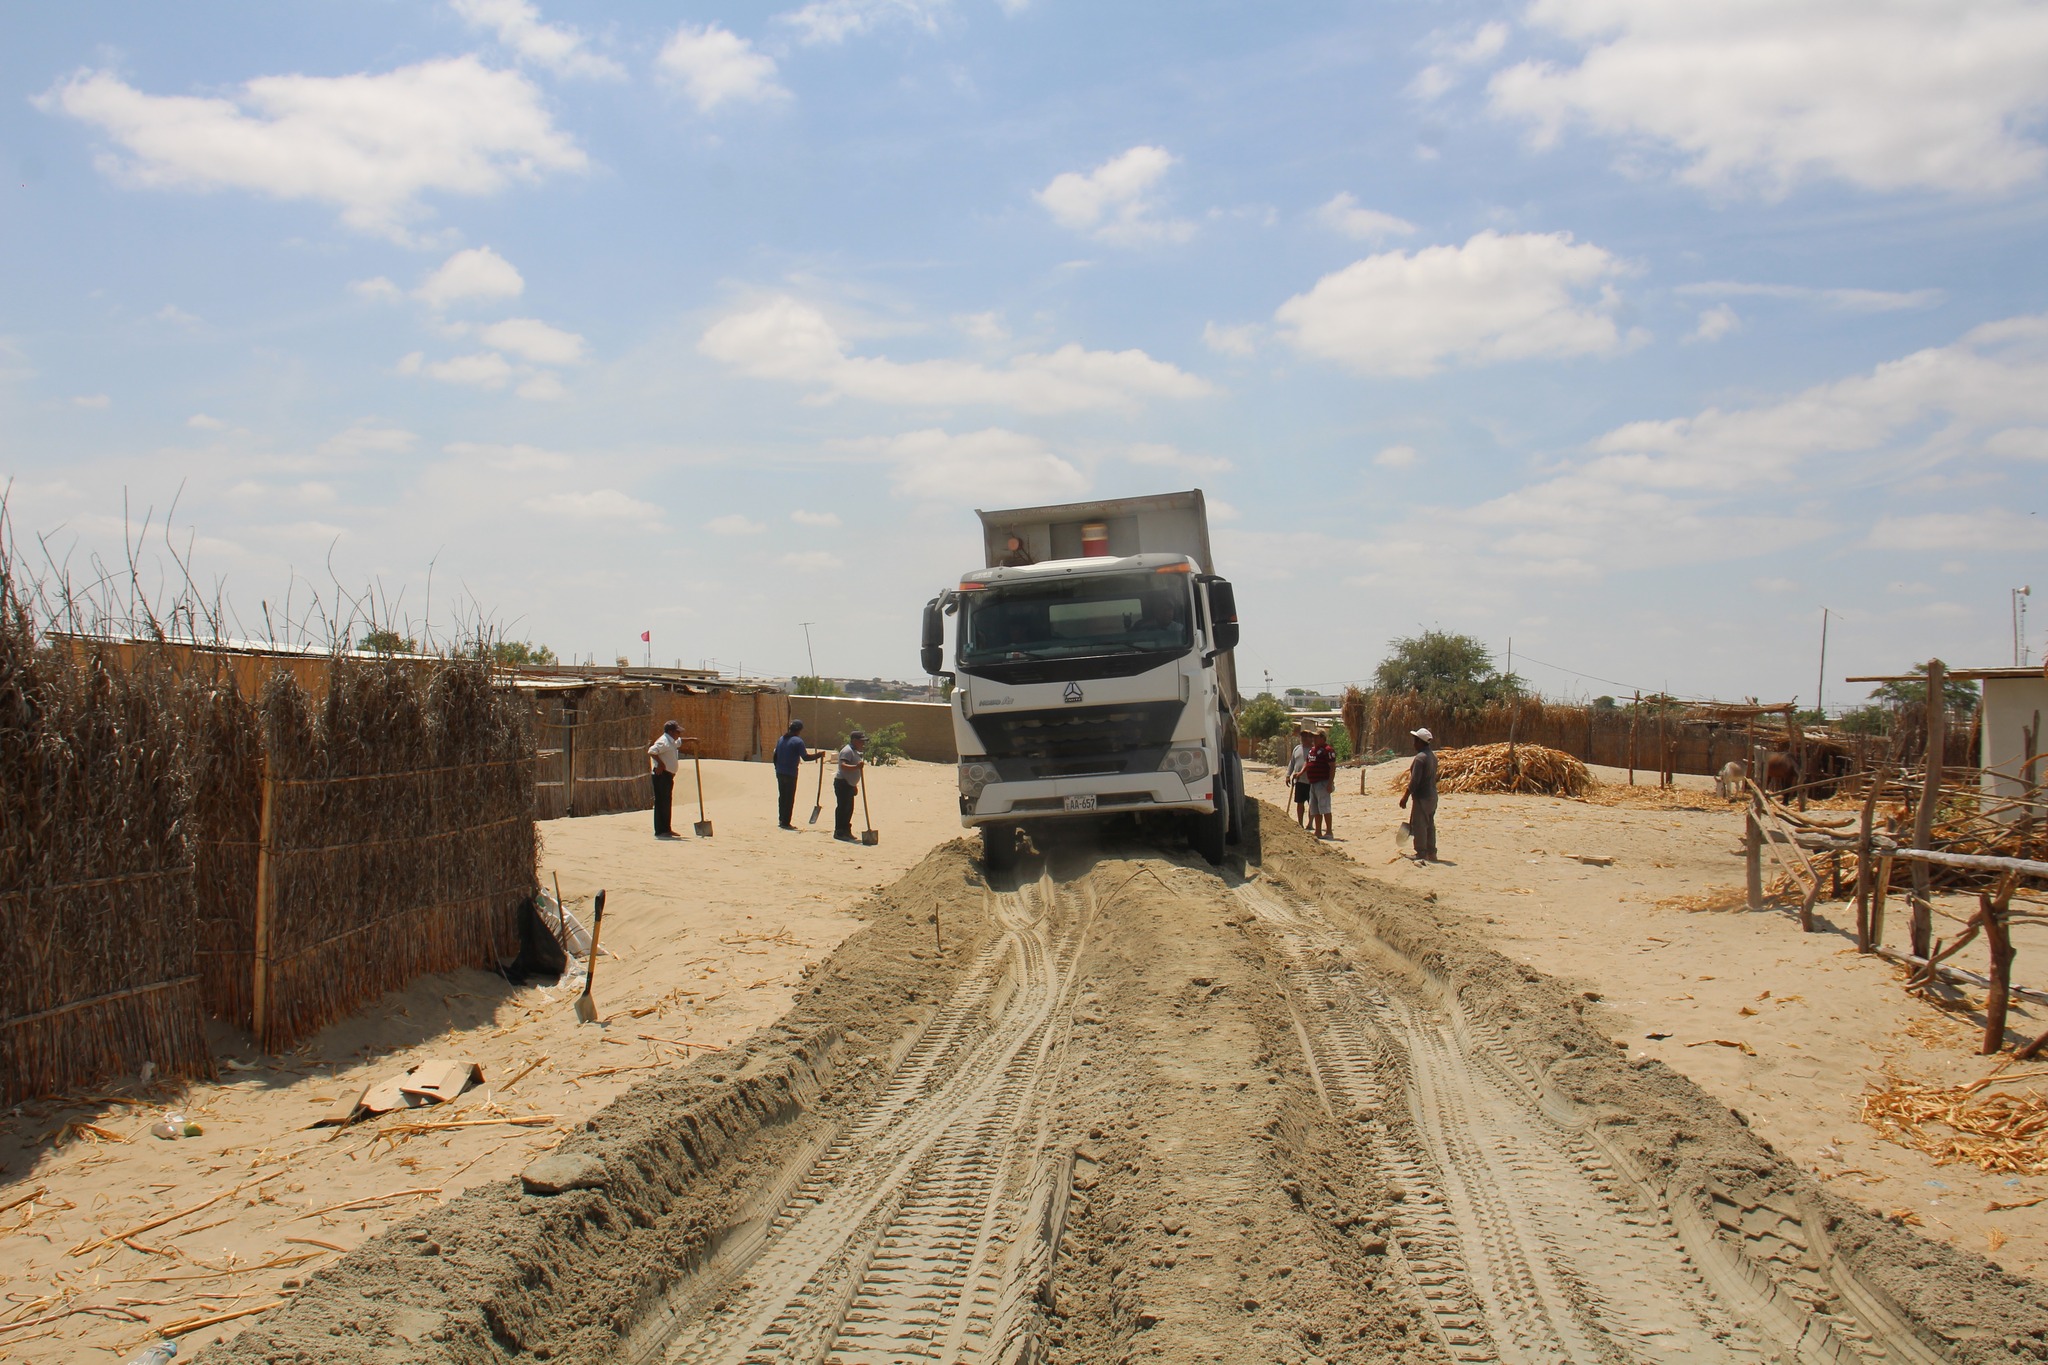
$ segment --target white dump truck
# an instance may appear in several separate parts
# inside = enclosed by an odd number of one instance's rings
[[[1235,718],[1240,702],[1231,655],[1240,637],[1232,585],[1214,574],[1203,493],[1192,492],[980,513],[984,562],[925,606],[921,657],[926,674],[951,679],[962,822],[982,831],[986,866],[1000,870],[1015,861],[1022,829],[1035,822],[1119,815],[1164,816],[1183,822],[1192,847],[1216,864],[1242,829],[1244,802]]]

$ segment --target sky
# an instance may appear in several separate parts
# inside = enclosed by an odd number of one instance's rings
[[[1542,0],[1519,4],[818,0],[725,6],[517,0],[6,4],[0,59],[0,466],[15,549],[43,573],[88,579],[146,525],[140,581],[162,596],[189,570],[238,636],[323,640],[337,602],[368,600],[409,635],[445,642],[479,626],[601,662],[620,656],[774,676],[811,669],[838,676],[915,676],[920,605],[981,558],[973,510],[1200,487],[1209,495],[1219,571],[1238,584],[1244,681],[1325,688],[1369,678],[1390,640],[1433,628],[1477,635],[1548,696],[1647,692],[1814,703],[1825,611],[1827,705],[1859,698],[1847,674],[2013,663],[2013,588],[2039,587],[2025,648],[2048,655],[2048,2],[2024,0]]]

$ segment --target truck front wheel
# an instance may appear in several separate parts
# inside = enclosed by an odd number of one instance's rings
[[[1213,812],[1190,814],[1189,819],[1189,842],[1191,849],[1212,865],[1220,866],[1225,861],[1225,842],[1228,825],[1228,804],[1220,804]]]
[[[1016,863],[1019,843],[1017,830],[1013,826],[994,824],[981,825],[984,870],[988,874],[1010,871]]]

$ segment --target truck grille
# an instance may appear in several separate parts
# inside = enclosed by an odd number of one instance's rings
[[[1184,706],[1178,700],[1106,706],[1068,706],[1056,709],[978,714],[970,720],[988,758],[1006,781],[1158,771]]]

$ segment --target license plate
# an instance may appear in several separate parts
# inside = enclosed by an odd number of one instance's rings
[[[1064,798],[1064,807],[1067,812],[1093,811],[1097,806],[1097,797],[1091,793],[1082,795],[1069,795]]]

